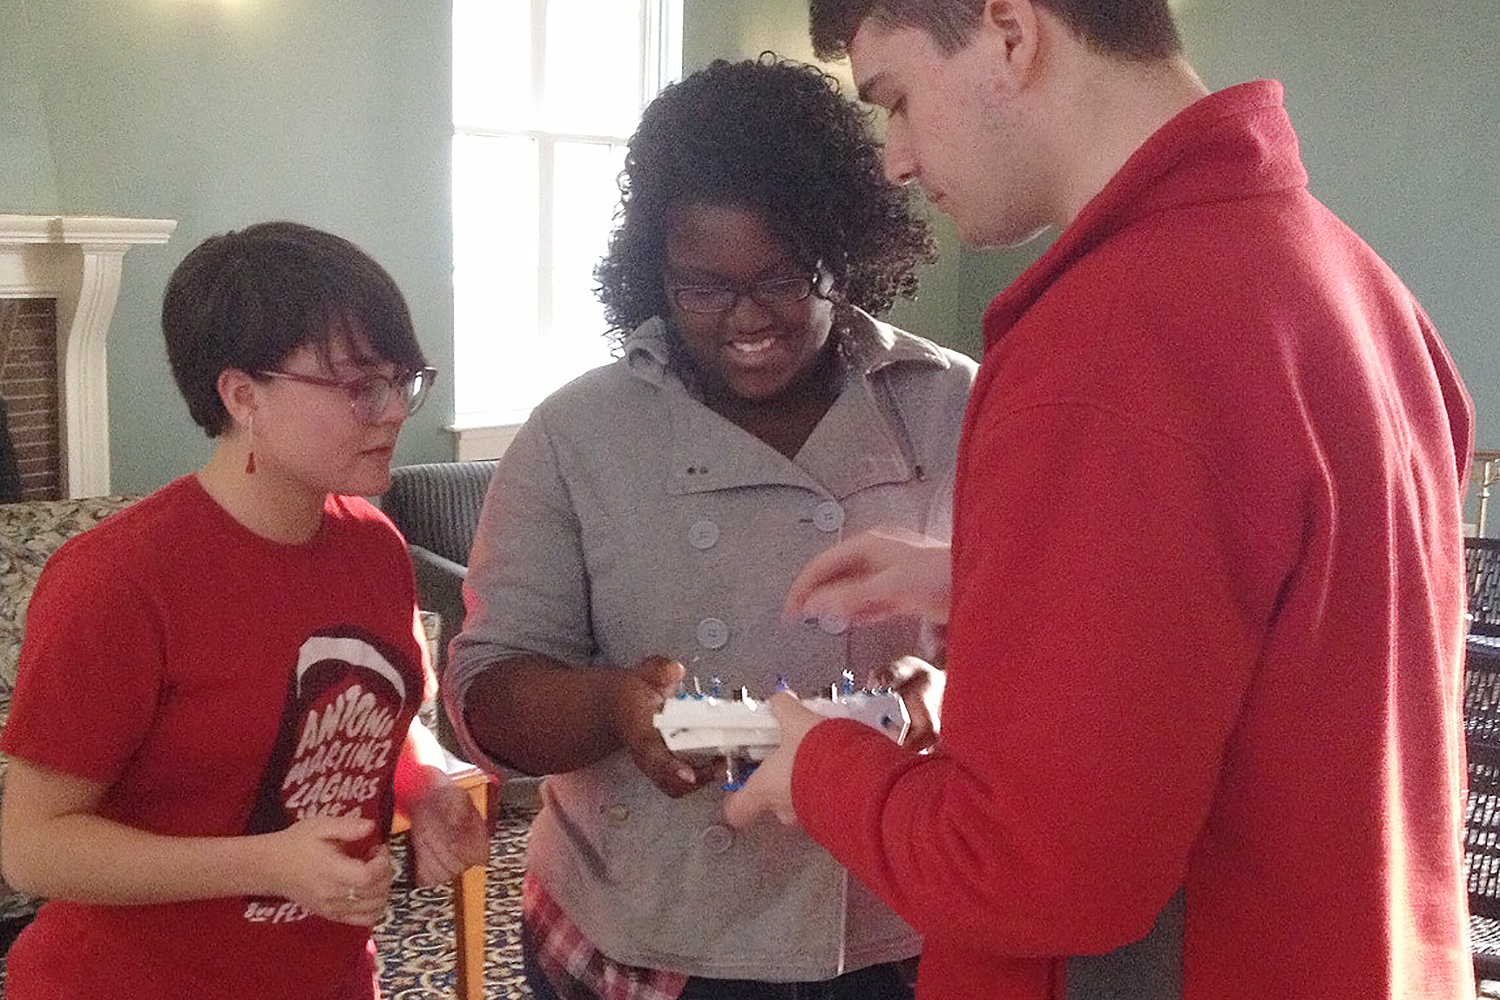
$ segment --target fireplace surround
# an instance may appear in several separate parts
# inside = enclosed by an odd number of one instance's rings
[[[49,299],[55,301],[59,474],[58,490],[63,497],[78,498],[109,494],[110,483],[106,339],[120,287],[123,254],[133,245],[165,243],[176,226],[175,220],[85,216],[0,214],[0,299]]]

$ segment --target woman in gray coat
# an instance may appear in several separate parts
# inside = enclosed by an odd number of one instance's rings
[[[522,937],[533,987],[541,997],[910,997],[906,974],[921,945],[915,933],[801,833],[769,824],[734,833],[721,820],[722,789],[708,770],[669,753],[651,719],[685,675],[766,695],[780,676],[805,695],[850,671],[862,679],[902,655],[931,653],[915,619],[851,632],[839,621],[784,623],[779,612],[788,583],[808,558],[847,535],[878,524],[945,535],[952,471],[973,362],[872,318],[915,287],[913,266],[931,256],[926,230],[886,180],[863,114],[817,69],[768,58],[714,65],[669,88],[648,107],[627,155],[620,222],[597,276],[621,357],[562,388],[535,410],[503,458],[489,491],[469,567],[466,628],[455,642],[445,682],[449,710],[471,754],[496,768],[549,775],[529,845]]]

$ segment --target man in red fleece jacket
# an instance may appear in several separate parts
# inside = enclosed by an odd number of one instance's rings
[[[726,808],[737,826],[767,811],[805,828],[927,938],[918,987],[923,998],[1459,998],[1473,996],[1460,839],[1464,769],[1461,735],[1462,575],[1461,503],[1472,445],[1472,405],[1422,308],[1378,256],[1311,196],[1278,84],[1264,80],[1209,94],[1185,59],[1166,0],[813,0],[812,27],[820,56],[848,54],[863,98],[887,110],[886,169],[895,181],[918,181],[971,245],[1015,244],[1056,226],[1057,242],[986,311],[984,360],[968,407],[957,475],[953,548],[889,534],[859,535],[809,564],[788,597],[789,613],[866,619],[913,612],[947,625],[948,673],[940,748],[915,755],[850,721],[820,721],[788,697],[774,701],[784,743]]]

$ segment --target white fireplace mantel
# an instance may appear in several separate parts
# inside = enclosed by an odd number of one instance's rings
[[[62,489],[69,498],[102,495],[110,492],[110,471],[106,340],[121,281],[123,255],[132,245],[165,243],[177,225],[175,220],[103,217],[0,214],[0,298],[54,298],[57,303]]]

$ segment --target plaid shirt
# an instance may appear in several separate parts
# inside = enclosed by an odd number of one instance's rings
[[[528,871],[523,880],[522,905],[523,920],[535,944],[537,961],[548,982],[562,1000],[677,1000],[689,977],[679,973],[621,964],[603,955],[567,916],[535,877]]]

